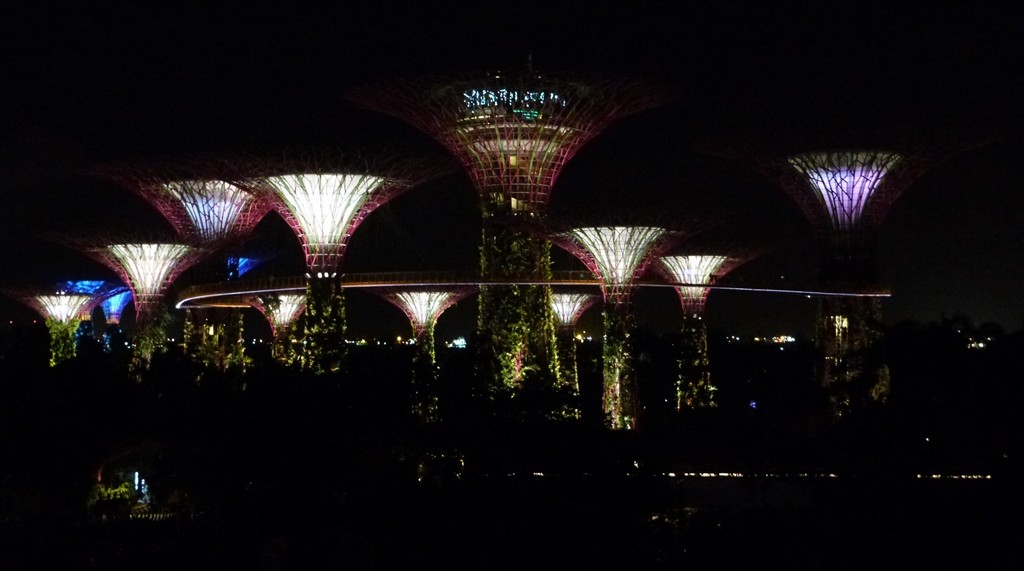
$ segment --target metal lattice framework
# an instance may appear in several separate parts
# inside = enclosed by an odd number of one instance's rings
[[[53,320],[63,324],[67,324],[76,319],[80,319],[84,307],[92,301],[92,297],[87,294],[82,294],[59,291],[59,292],[26,296],[22,298],[25,303],[35,309],[48,320]]]
[[[254,189],[269,200],[272,206],[292,229],[301,243],[308,271],[312,274],[327,277],[337,272],[341,264],[348,241],[358,227],[374,210],[423,181],[443,173],[447,167],[440,161],[416,160],[370,159],[354,155],[336,157],[318,156],[264,161],[254,164],[253,169],[262,175],[252,183]]]
[[[270,209],[270,204],[263,197],[249,190],[245,184],[244,161],[225,159],[218,160],[190,158],[181,158],[167,163],[128,163],[100,166],[93,169],[93,174],[113,181],[139,194],[166,218],[183,240],[208,246],[231,242],[248,235]]]
[[[381,296],[404,312],[409,320],[416,339],[420,340],[432,330],[438,319],[443,312],[473,292],[475,288],[461,287],[449,289],[421,290],[395,290],[379,292]]]
[[[136,325],[145,325],[154,311],[162,301],[168,288],[181,273],[196,263],[207,252],[203,248],[176,242],[160,241],[122,241],[105,238],[92,237],[88,238],[64,238],[118,275],[122,281],[130,288],[135,307]]]
[[[552,237],[553,241],[580,259],[588,269],[601,279],[604,299],[614,305],[628,302],[633,283],[646,271],[652,260],[679,235],[664,228],[645,226],[600,226],[576,228]]]
[[[581,293],[553,293],[551,301],[552,310],[560,327],[570,329],[574,328],[579,319],[585,311],[595,304],[598,299],[596,295]]]
[[[266,317],[271,327],[272,332],[275,337],[281,332],[286,331],[299,316],[305,308],[306,296],[302,294],[277,294],[270,296],[246,296],[246,302],[259,311]]]
[[[688,317],[702,318],[706,301],[711,285],[747,260],[747,258],[722,255],[680,255],[659,257],[659,269],[675,282],[688,285],[682,285],[675,288],[679,296],[684,314]]]
[[[815,192],[834,230],[846,231],[858,226],[868,204],[882,186],[888,173],[894,169],[902,158],[899,154],[885,151],[847,151],[801,154],[789,158],[790,164],[804,176]],[[869,215],[878,216],[879,212],[870,210]],[[899,192],[890,188],[889,193]]]
[[[90,297],[89,302],[82,307],[80,317],[83,321],[91,319],[91,314],[94,308],[112,295],[122,291],[126,291],[128,289],[121,284],[100,280],[79,280],[75,281],[66,281],[59,287],[59,291],[87,295]]]
[[[539,210],[547,205],[552,188],[564,165],[589,141],[615,120],[664,103],[674,96],[673,91],[657,84],[636,79],[543,75],[522,73],[440,77],[390,81],[353,90],[346,97],[362,107],[386,113],[406,121],[434,138],[459,159],[480,193],[490,202],[502,198],[506,208],[513,210]]]

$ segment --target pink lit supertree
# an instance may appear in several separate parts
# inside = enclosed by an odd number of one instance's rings
[[[635,282],[663,252],[682,237],[682,233],[655,226],[599,226],[595,227],[578,227],[551,235],[551,240],[579,258],[600,280],[605,305],[603,410],[612,429],[635,429],[637,425],[638,404],[629,338],[633,327],[631,296]]]
[[[422,289],[386,289],[378,291],[379,295],[405,313],[410,322],[417,349],[413,364],[412,383],[412,408],[414,415],[426,422],[436,422],[439,418],[439,397],[436,386],[437,376],[434,331],[437,320],[443,312],[476,291],[475,286]]]
[[[546,209],[554,185],[565,164],[588,142],[614,121],[671,100],[674,91],[655,83],[636,79],[539,74],[529,71],[395,80],[367,86],[348,92],[347,98],[360,106],[395,116],[433,137],[459,160],[477,189],[484,222],[481,246],[481,274],[485,281],[545,280],[551,277],[550,243],[540,237],[517,231],[511,220],[540,217]],[[516,389],[525,370],[537,370],[557,381],[559,372],[549,287],[541,285],[487,285],[480,289],[478,325],[482,377],[495,388]]]
[[[683,320],[679,376],[676,383],[676,410],[710,407],[716,406],[715,395],[716,388],[711,380],[707,341],[707,327],[703,317],[707,298],[713,284],[734,269],[753,258],[754,252],[731,252],[727,254],[699,254],[664,256],[659,259],[658,269],[674,283],[683,309]]]
[[[355,154],[346,155],[318,152],[300,156],[251,160],[249,172],[255,176],[249,183],[250,187],[266,200],[294,231],[303,249],[309,278],[306,298],[301,363],[304,368],[320,372],[340,371],[344,355],[344,307],[338,274],[349,239],[362,222],[376,209],[418,184],[445,172],[445,163],[426,159],[408,160],[373,158]]]

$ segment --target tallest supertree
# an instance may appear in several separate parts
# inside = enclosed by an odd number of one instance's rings
[[[670,100],[672,91],[645,81],[560,75],[542,75],[529,71],[509,74],[503,73],[396,80],[349,91],[348,99],[365,108],[380,111],[402,119],[434,138],[460,161],[478,191],[483,222],[481,250],[481,271],[483,281],[543,280],[550,277],[550,243],[546,240],[518,229],[525,218],[532,222],[544,214],[554,185],[565,164],[589,141],[615,120]],[[515,387],[525,371],[532,369],[559,379],[550,288],[545,286],[489,285],[480,289],[478,332],[483,351],[484,374],[498,386]]]

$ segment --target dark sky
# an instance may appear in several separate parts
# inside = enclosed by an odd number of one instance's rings
[[[699,151],[706,140],[738,137],[781,148],[795,144],[856,146],[965,132],[985,134],[985,144],[934,167],[904,193],[886,221],[880,247],[880,273],[894,295],[886,304],[886,321],[933,321],[958,312],[1017,331],[1024,321],[1022,253],[1024,204],[1021,182],[1024,29],[1015,15],[967,7],[950,9],[823,3],[769,3],[754,9],[736,4],[596,2],[585,10],[554,7],[547,3],[445,3],[445,7],[398,8],[387,2],[338,2],[330,9],[212,7],[177,1],[155,9],[146,2],[113,6],[36,5],[0,23],[0,191],[6,203],[0,233],[0,285],[112,275],[83,256],[42,239],[49,232],[89,228],[140,229],[164,224],[158,214],[125,190],[85,176],[81,170],[93,162],[194,153],[325,145],[383,147],[399,152],[440,151],[430,139],[394,119],[350,107],[340,95],[348,88],[373,80],[412,75],[523,68],[530,58],[536,71],[630,73],[676,84],[683,95],[671,105],[622,120],[584,148],[565,170],[554,190],[551,210],[562,217],[626,213],[640,221],[650,213],[729,212],[738,236],[772,250],[732,274],[734,284],[802,287],[813,283],[817,260],[810,228],[793,202],[771,182],[742,165]],[[465,175],[455,174],[416,190],[372,215],[352,240],[344,271],[467,268],[477,263],[475,196]],[[716,326],[740,332],[808,332],[814,303],[797,296],[723,292],[712,293],[708,317]],[[405,331],[402,314],[365,293],[350,294],[351,331],[371,335]],[[647,289],[636,295],[639,320],[669,330],[678,314],[671,289]],[[470,332],[473,302],[464,302],[440,320],[440,336]],[[287,244],[295,238],[273,214],[258,227],[254,245]],[[302,264],[297,243],[273,261],[282,270]],[[3,298],[0,311],[15,318],[32,314]],[[597,322],[593,310],[583,324]]]

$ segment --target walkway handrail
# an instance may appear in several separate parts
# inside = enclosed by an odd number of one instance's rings
[[[483,279],[477,272],[459,271],[345,273],[340,275],[340,282],[343,288],[429,287],[454,286],[547,285],[600,287],[601,283],[589,270],[571,270],[567,271],[553,271],[550,279],[527,278]],[[179,294],[176,308],[204,306],[248,307],[245,297],[260,294],[295,292],[305,292],[309,278],[305,276],[272,277],[238,280],[190,286]],[[794,294],[818,297],[827,296],[862,297],[891,297],[888,291],[845,292],[710,285],[666,281],[655,278],[643,278],[633,285],[641,287],[697,287],[723,290]]]

